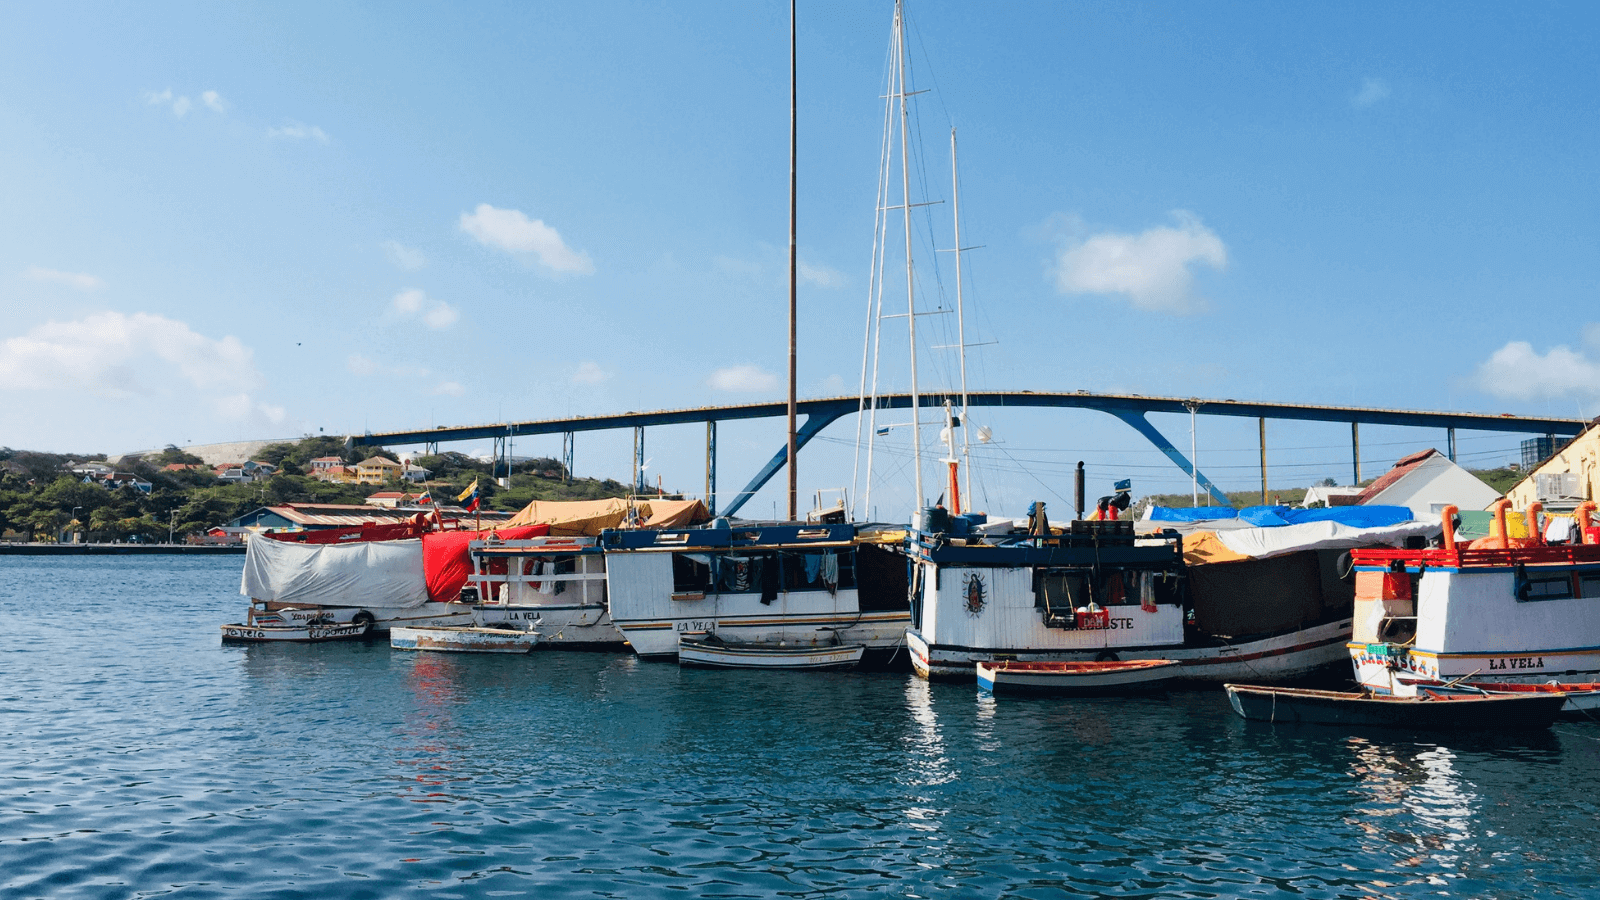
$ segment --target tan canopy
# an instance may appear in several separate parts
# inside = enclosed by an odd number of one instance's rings
[[[501,527],[547,523],[553,536],[598,536],[604,529],[624,527],[629,520],[629,501],[618,498],[591,501],[533,501]],[[663,529],[687,527],[710,518],[703,502],[696,500],[667,500],[655,499],[634,501],[632,506],[642,527]]]

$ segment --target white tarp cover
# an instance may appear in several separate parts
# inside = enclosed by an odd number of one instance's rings
[[[1409,536],[1432,536],[1441,532],[1441,523],[1436,520],[1409,522],[1391,526],[1371,528],[1357,528],[1326,521],[1267,528],[1250,528],[1216,531],[1216,538],[1230,550],[1243,556],[1258,558],[1268,558],[1310,549],[1347,549],[1377,545],[1399,546]]]
[[[285,542],[259,536],[249,539],[240,592],[254,599],[296,604],[398,608],[415,608],[429,600],[424,573],[422,541],[418,539],[318,545]]]

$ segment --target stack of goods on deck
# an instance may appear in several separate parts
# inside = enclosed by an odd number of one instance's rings
[[[1171,508],[1154,506],[1139,523],[1140,533],[1175,531],[1181,534],[1193,606],[1193,626],[1209,635],[1237,636],[1276,631],[1350,616],[1353,609],[1353,584],[1347,554],[1353,548],[1417,544],[1439,536],[1440,521],[1415,520],[1407,507],[1372,506],[1296,509],[1280,506],[1259,506],[1237,511],[1229,507]]]

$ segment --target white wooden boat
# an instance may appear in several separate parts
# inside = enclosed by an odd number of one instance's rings
[[[613,624],[607,599],[605,559],[595,537],[565,536],[510,540],[482,540],[469,543],[473,572],[469,584],[476,586],[482,600],[473,608],[477,624],[519,626],[538,620],[544,647],[625,651],[628,647],[622,632]]]
[[[226,643],[268,643],[283,642],[306,643],[361,639],[367,636],[372,627],[370,620],[357,623],[318,620],[304,622],[271,624],[261,623],[245,623],[225,624],[221,626],[222,641]]]
[[[681,666],[720,668],[799,669],[844,668],[854,667],[860,663],[866,650],[865,644],[815,643],[786,642],[781,644],[726,641],[713,634],[687,633],[680,636],[678,658]]]
[[[390,644],[393,649],[470,653],[528,653],[539,643],[541,635],[538,631],[487,627],[401,627],[390,628]]]
[[[1600,683],[1566,682],[1523,683],[1479,680],[1454,680],[1445,682],[1397,673],[1394,680],[1394,695],[1408,696],[1423,692],[1479,694],[1559,694],[1567,699],[1562,713],[1586,715],[1600,710]]]
[[[1159,689],[1176,677],[1181,664],[1173,659],[1071,662],[1023,662],[1012,660],[980,661],[975,666],[979,688],[995,693],[1051,693],[1068,695],[1125,694]]]
[[[605,552],[607,594],[612,618],[640,657],[672,657],[680,652],[680,635],[691,632],[715,633],[724,641],[771,646],[792,643],[797,635],[837,633],[842,643],[865,645],[868,654],[888,659],[901,645],[910,617],[906,602],[904,557],[871,542],[875,532],[850,524],[749,523],[731,525],[724,519],[719,527],[655,531],[606,531],[600,539]]]
[[[1461,682],[1592,684],[1600,679],[1600,543],[1546,544],[1539,538],[1513,538],[1458,544],[1448,532],[1442,547],[1410,550],[1359,550],[1352,553],[1356,573],[1355,630],[1347,648],[1359,684],[1378,693],[1404,693],[1406,682]],[[1506,534],[1506,509],[1502,500],[1496,508],[1496,533]],[[1586,502],[1577,512],[1585,525],[1594,504]],[[1451,520],[1456,508],[1447,506],[1442,517]],[[1536,519],[1540,510],[1527,511]]]

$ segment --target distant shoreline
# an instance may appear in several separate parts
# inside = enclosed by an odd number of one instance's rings
[[[134,544],[72,543],[31,543],[13,542],[0,544],[0,555],[88,556],[105,555],[149,555],[153,554],[206,555],[242,554],[246,551],[243,545]]]

